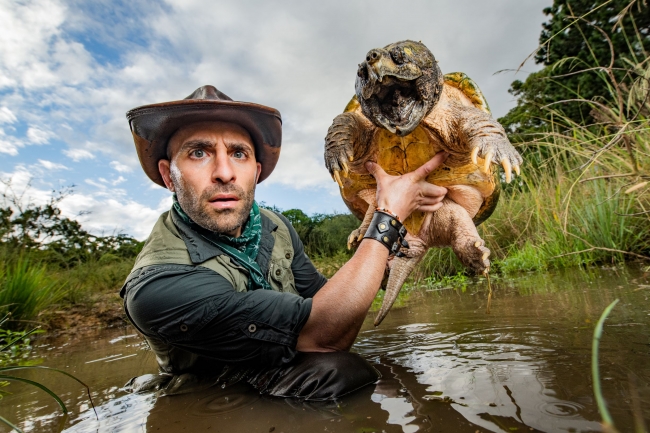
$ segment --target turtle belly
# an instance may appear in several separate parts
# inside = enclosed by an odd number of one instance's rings
[[[371,146],[377,149],[376,158],[378,164],[390,175],[401,175],[414,171],[435,156],[439,151],[444,150],[442,143],[435,139],[420,125],[409,135],[401,137],[384,129],[378,129],[373,138]],[[496,188],[492,169],[485,174],[480,168],[484,162],[480,157],[475,165],[468,158],[468,162],[459,166],[441,165],[427,176],[427,181],[438,186],[449,187],[456,185],[465,185],[476,189],[482,198],[489,198]],[[343,198],[348,208],[361,220],[369,205],[357,195],[360,191],[368,189],[376,189],[376,182],[371,175],[350,171],[349,176],[342,179],[343,185],[341,192]],[[407,230],[415,236],[419,233],[427,213],[415,211],[404,222]],[[459,201],[459,205],[466,207],[464,203]]]
[[[403,137],[398,136],[384,129],[380,129],[375,136],[374,139],[378,153],[377,156],[377,162],[388,174],[395,175],[401,175],[414,171],[432,158],[438,152],[443,149],[440,145],[430,140],[428,135],[422,126],[418,126],[412,133]],[[406,228],[410,233],[415,234],[419,233],[421,227],[425,216],[425,212],[415,211],[403,222]]]

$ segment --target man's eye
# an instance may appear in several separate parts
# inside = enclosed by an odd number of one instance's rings
[[[245,157],[245,153],[242,151],[235,151],[233,154],[234,157],[238,159],[246,158]]]
[[[203,150],[199,149],[192,151],[192,156],[196,158],[201,158],[205,156],[205,152]]]

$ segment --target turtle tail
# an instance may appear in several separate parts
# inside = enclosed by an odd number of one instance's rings
[[[413,257],[395,257],[392,264],[382,305],[374,321],[374,326],[378,326],[383,320],[394,303],[405,281],[423,256],[423,254],[419,254]]]

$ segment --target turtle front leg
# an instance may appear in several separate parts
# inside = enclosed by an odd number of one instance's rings
[[[485,247],[485,243],[478,234],[476,227],[467,211],[461,206],[449,199],[444,199],[442,208],[433,213],[427,228],[429,238],[427,244],[434,246],[451,246],[456,255],[463,264],[478,274],[485,274],[489,271],[490,265],[489,256],[491,251]]]
[[[369,138],[370,131],[374,129],[370,122],[355,113],[347,112],[339,115],[334,119],[332,124],[329,128],[325,140],[325,150],[324,154],[325,164],[332,177],[338,184],[340,188],[343,188],[343,182],[340,175],[347,177],[350,170],[349,164],[353,161],[363,160],[368,150]]]
[[[356,249],[359,245],[371,223],[375,211],[377,207],[376,198],[376,189],[365,189],[356,194],[369,205],[361,225],[356,229],[352,231],[348,238],[347,245],[348,249]]]
[[[463,107],[460,126],[464,137],[464,141],[468,144],[473,164],[478,164],[478,157],[484,158],[484,164],[483,171],[487,173],[492,163],[500,164],[503,168],[507,183],[511,181],[513,169],[518,176],[520,173],[520,166],[523,162],[522,157],[512,145],[508,139],[505,131],[501,125],[486,113],[473,107]]]

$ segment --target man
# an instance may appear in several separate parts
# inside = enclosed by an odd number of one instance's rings
[[[128,317],[149,342],[164,375],[131,381],[132,390],[163,388],[168,393],[178,392],[186,382],[208,377],[207,384],[245,380],[265,394],[318,400],[334,398],[376,381],[379,375],[365,360],[348,352],[379,289],[387,259],[403,237],[399,221],[415,210],[432,211],[438,209],[447,190],[423,181],[426,176],[446,158],[441,153],[413,173],[398,177],[389,176],[378,166],[369,162],[367,169],[376,177],[378,202],[384,212],[376,212],[374,223],[353,257],[329,282],[318,272],[304,253],[303,245],[289,222],[282,215],[258,208],[254,200],[255,185],[268,177],[276,166],[281,144],[281,115],[274,109],[256,104],[233,101],[212,86],[202,86],[184,100],[138,107],[127,113],[141,166],[152,181],[174,192],[174,205],[159,218],[121,292]]]

